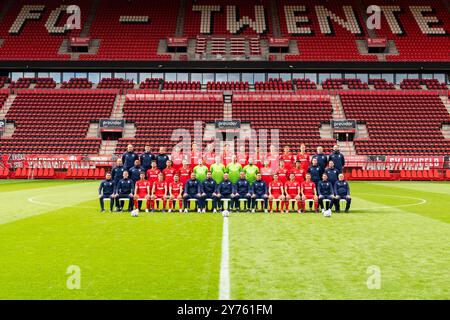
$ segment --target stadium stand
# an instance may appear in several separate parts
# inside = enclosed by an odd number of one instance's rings
[[[153,147],[166,146],[170,152],[175,142],[170,140],[173,131],[180,128],[187,129],[193,136],[194,125],[194,121],[203,121],[203,127],[205,123],[212,122],[223,117],[223,100],[221,95],[197,94],[162,94],[160,95],[152,95],[153,99],[147,100],[141,100],[129,98],[126,100],[123,108],[124,112],[124,120],[135,123],[136,129],[135,139],[120,138],[115,152],[120,153],[126,148],[127,144],[131,143],[135,146],[137,150],[143,150],[146,143],[151,143]],[[133,97],[133,91],[129,94]]]
[[[6,115],[7,120],[15,123],[15,131],[11,138],[1,138],[0,143],[0,153],[45,154],[98,154],[101,140],[100,138],[86,138],[87,133],[90,122],[105,118],[109,118],[117,92],[112,91],[82,90],[67,91],[63,90],[36,90],[31,89],[19,91],[11,108]]]
[[[342,92],[340,96],[345,113],[347,117],[366,124],[370,139],[355,139],[355,146],[358,153],[362,155],[375,154],[410,155],[442,155],[450,153],[450,141],[443,136],[441,132],[442,123],[450,121],[450,115],[438,95],[432,92],[398,91],[385,91],[381,93],[351,92]]]

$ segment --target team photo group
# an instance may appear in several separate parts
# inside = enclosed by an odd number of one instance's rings
[[[305,145],[301,143],[299,154],[292,153],[289,146],[285,146],[282,153],[277,153],[275,147],[271,145],[268,153],[263,154],[256,150],[250,156],[242,146],[235,154],[226,144],[221,154],[212,153],[210,145],[203,154],[194,143],[189,157],[183,155],[177,147],[168,155],[162,146],[157,154],[153,153],[150,146],[145,146],[145,151],[141,154],[135,153],[133,145],[128,145],[126,152],[116,160],[116,164],[101,183],[98,189],[101,211],[105,212],[105,200],[109,201],[109,211],[122,212],[127,201],[129,210],[136,217],[145,203],[145,212],[168,211],[189,212],[192,208],[200,213],[210,211],[215,213],[219,211],[225,215],[232,211],[239,212],[244,211],[253,213],[257,211],[286,213],[293,212],[303,213],[309,211],[319,213],[319,207],[325,216],[330,216],[333,207],[336,213],[341,211],[341,203],[345,202],[345,213],[349,212],[351,202],[350,187],[343,174],[345,159],[338,146],[334,145],[332,152],[326,155],[322,147],[317,147],[317,152],[311,155],[305,151]]]

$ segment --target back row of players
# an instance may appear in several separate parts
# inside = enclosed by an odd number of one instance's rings
[[[311,156],[305,152],[305,147],[302,143],[299,154],[293,155],[287,146],[281,155],[276,154],[272,145],[269,153],[260,156],[256,151],[251,157],[242,149],[236,155],[228,153],[227,146],[219,156],[207,151],[201,156],[194,144],[192,148],[190,161],[175,148],[170,158],[162,147],[158,155],[153,154],[149,146],[145,146],[145,152],[140,155],[134,152],[132,144],[128,146],[126,152],[117,160],[116,165],[99,187],[100,208],[104,211],[104,199],[110,199],[110,212],[115,204],[118,211],[122,211],[125,199],[129,200],[128,210],[132,211],[133,205],[138,211],[145,200],[146,204],[146,211],[154,210],[157,206],[157,201],[162,202],[163,211],[167,208],[172,211],[176,201],[180,211],[188,212],[189,200],[195,200],[198,212],[205,212],[207,199],[212,201],[213,212],[224,208],[223,200],[228,200],[231,209],[239,210],[241,201],[245,203],[248,211],[255,212],[257,201],[262,201],[262,210],[273,212],[275,203],[280,211],[289,211],[289,203],[293,202],[292,210],[296,208],[299,213],[306,210],[306,202],[313,206],[317,213],[319,205],[324,210],[328,210],[335,206],[335,211],[340,212],[340,200],[345,198],[347,213],[351,205],[350,188],[342,173],[345,163],[345,158],[339,151],[339,146],[334,146],[331,154],[325,155],[322,147],[317,147],[317,153]]]

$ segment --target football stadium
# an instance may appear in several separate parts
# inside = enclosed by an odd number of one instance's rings
[[[0,0],[0,300],[450,300],[450,0],[386,0],[163,0]],[[273,309],[261,307],[244,312],[269,315]]]

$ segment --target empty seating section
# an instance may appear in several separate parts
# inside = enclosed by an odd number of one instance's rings
[[[134,1],[122,0],[113,1],[105,0],[100,0],[100,4],[97,9],[97,13],[90,29],[90,37],[94,39],[100,39],[101,43],[97,54],[87,54],[80,57],[81,60],[117,60],[121,61],[132,60],[170,60],[171,56],[162,54],[162,55],[157,54],[158,47],[160,40],[174,35],[176,28],[178,9],[180,0],[151,1],[145,0],[132,0]],[[142,16],[147,15],[149,22],[119,22],[120,16]]]
[[[423,86],[431,90],[447,90],[445,83],[441,83],[436,79],[405,79],[400,83],[400,88],[406,90],[418,90],[423,89]]]
[[[314,82],[309,79],[294,79],[293,82],[297,89],[317,89],[315,82]]]
[[[55,33],[55,29],[50,26],[45,27],[51,12],[55,9],[62,5],[69,5],[68,3],[60,0],[48,0],[44,1],[34,0],[18,0],[11,3],[13,3],[10,9],[4,17],[0,24],[0,39],[4,39],[3,43],[0,47],[0,60],[67,60],[71,57],[67,54],[59,54],[59,50],[64,40],[69,36],[79,36],[81,30],[71,30],[64,33]],[[15,21],[22,9],[26,5],[31,5],[38,18],[32,18],[33,14],[29,15],[24,15],[23,18],[28,18],[20,30],[18,25],[14,25]],[[84,24],[91,6],[91,1],[87,0],[75,0],[70,2],[70,5],[78,5],[83,13],[87,14],[81,14],[81,23]],[[69,16],[70,15],[64,12],[61,15],[56,27],[63,27]]]
[[[162,82],[163,84],[163,79],[146,78],[142,83],[141,81],[139,88],[142,89],[152,89],[156,90],[160,89]]]
[[[98,89],[133,89],[134,85],[133,81],[129,80],[126,80],[122,78],[103,78],[99,83],[97,86]]]
[[[208,82],[207,85],[207,90],[210,91],[222,91],[226,90],[237,91],[248,91],[249,89],[249,83],[247,82],[240,82],[236,81],[236,82],[231,81],[229,82]]]
[[[6,76],[0,76],[0,88],[3,88],[6,84],[10,82],[10,79]]]
[[[116,152],[122,153],[128,143],[133,143],[138,150],[143,150],[145,144],[150,143],[152,147],[167,146],[169,150],[178,142],[171,141],[171,137],[174,130],[179,129],[185,129],[189,130],[192,139],[194,132],[194,121],[200,121],[204,124],[214,122],[215,120],[223,118],[223,101],[221,95],[198,94],[158,94],[158,98],[147,100],[131,100],[128,97],[123,107],[125,120],[130,121],[135,123],[137,129],[135,139],[122,138],[119,141]]]
[[[394,90],[395,88],[394,84],[385,80],[386,79],[370,79],[369,81],[369,85],[373,85],[374,89],[379,90]]]
[[[448,13],[448,9],[444,6],[443,1],[435,0],[428,1],[416,0],[402,0],[394,2],[390,0],[379,0],[376,5],[398,6],[403,10],[395,15],[400,19],[400,23],[394,29],[395,33],[392,32],[384,16],[381,20],[381,28],[375,30],[378,37],[385,37],[390,40],[394,40],[399,54],[386,56],[387,61],[449,61],[449,56],[450,38],[448,35],[450,24],[450,16]],[[436,34],[436,30],[427,30],[428,26],[422,22],[418,23],[413,14],[419,15],[420,8],[425,8],[422,6],[429,6],[433,9],[432,16],[436,16],[441,23],[431,23],[432,29],[441,28],[447,31],[447,34]],[[372,0],[363,0],[366,7],[373,4]],[[423,16],[428,16],[431,12],[424,11]],[[413,7],[419,7],[413,10]]]
[[[34,83],[34,88],[39,89],[52,89],[56,87],[56,83],[53,78],[20,78],[16,81],[13,81],[9,86],[10,89],[21,89],[30,88]]]
[[[200,81],[195,81],[191,82],[185,81],[165,81],[163,84],[163,90],[170,91],[200,91],[201,89],[201,85]]]
[[[330,99],[312,96],[308,98],[292,95],[270,95],[248,94],[246,95],[235,95],[233,98],[233,119],[239,119],[243,122],[247,122],[251,124],[252,129],[279,129],[279,136],[280,146],[289,145],[294,151],[299,151],[300,143],[305,143],[309,151],[313,152],[318,145],[322,145],[326,150],[330,150],[335,142],[333,139],[321,139],[319,129],[323,122],[330,123],[332,111],[332,106],[329,100]],[[270,144],[270,132],[268,132],[268,139]]]
[[[86,78],[71,78],[69,81],[65,82],[62,83],[61,86],[62,89],[87,89],[92,87],[92,83]]]
[[[285,91],[291,91],[293,90],[293,86],[292,81],[284,81],[281,79],[269,79],[268,81],[260,82],[255,82],[254,86],[256,91],[266,91],[270,92]]]
[[[444,137],[441,131],[442,122],[450,122],[450,115],[437,94],[424,91],[420,92],[399,92],[388,91],[380,93],[341,93],[341,100],[347,119],[352,119],[366,124],[370,139],[355,139],[355,145],[357,153],[363,155],[381,155],[385,154],[398,155],[442,155],[450,153],[450,141]]]
[[[72,91],[60,90],[38,90],[28,89],[19,92],[6,116],[7,121],[14,121],[16,128],[11,138],[1,138],[0,143],[0,153],[55,154],[98,154],[101,141],[100,138],[86,138],[90,122],[96,122],[100,119],[109,119],[117,92],[109,90],[76,90]]]
[[[332,90],[340,90],[345,89],[343,85],[347,85],[348,90],[349,89],[358,89],[365,90],[369,89],[369,87],[367,83],[363,82],[359,79],[328,79],[322,82],[322,87],[323,89]]]
[[[8,98],[9,93],[8,92],[7,90],[0,90],[0,110],[1,110],[4,104]]]

